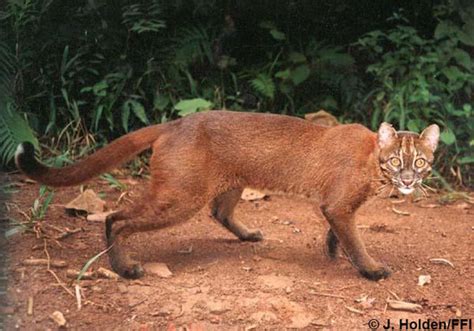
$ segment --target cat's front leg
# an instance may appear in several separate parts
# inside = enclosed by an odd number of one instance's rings
[[[330,224],[332,233],[340,244],[352,263],[363,276],[371,280],[377,280],[388,277],[391,272],[389,268],[374,260],[368,253],[360,235],[356,225],[353,210],[348,206],[342,206],[338,203],[333,205],[325,206],[321,206],[321,211],[329,223]]]

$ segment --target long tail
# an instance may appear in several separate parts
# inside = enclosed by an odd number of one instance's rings
[[[35,157],[34,146],[30,143],[23,143],[18,146],[15,156],[15,161],[18,168],[30,178],[46,185],[55,187],[62,186],[71,186],[80,184],[100,174],[108,171],[131,159],[144,150],[150,147],[153,142],[159,137],[162,131],[162,125],[155,125],[140,129],[117,139],[88,157],[73,164],[62,168],[55,168],[46,166],[40,162]]]

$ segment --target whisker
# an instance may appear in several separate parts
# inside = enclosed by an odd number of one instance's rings
[[[417,186],[416,188],[420,190],[423,194],[425,198],[429,198],[428,192],[421,186]]]
[[[421,183],[422,187],[426,188],[435,193],[437,193],[437,190],[428,185],[424,183]]]
[[[393,192],[395,188],[395,186],[392,186],[392,187],[388,196],[389,199],[391,197]]]
[[[380,186],[377,188],[376,189],[376,193],[379,193],[384,190],[387,186],[387,184]]]

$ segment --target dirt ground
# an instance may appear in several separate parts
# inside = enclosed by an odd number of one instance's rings
[[[411,321],[432,319],[442,321],[454,318],[474,318],[474,205],[461,200],[448,204],[439,204],[440,194],[417,202],[375,198],[364,205],[357,214],[359,227],[369,252],[374,258],[387,264],[394,271],[390,278],[377,282],[366,280],[359,275],[341,252],[335,261],[330,261],[323,250],[328,224],[312,211],[311,203],[300,198],[273,194],[264,199],[253,201],[240,200],[235,216],[250,227],[261,228],[266,238],[260,243],[241,242],[210,218],[206,208],[191,220],[181,225],[157,232],[134,235],[129,244],[130,248],[144,263],[157,262],[165,263],[173,274],[166,279],[149,273],[139,280],[125,280],[97,279],[81,281],[82,295],[82,309],[78,310],[75,295],[74,281],[66,277],[66,269],[81,269],[85,262],[105,248],[103,223],[66,215],[63,205],[79,194],[79,187],[58,189],[46,216],[36,227],[51,238],[57,236],[66,228],[79,230],[60,240],[44,239],[32,232],[14,235],[9,239],[10,271],[8,292],[10,305],[3,308],[7,329],[36,330],[58,329],[50,314],[59,310],[66,318],[68,330],[272,330],[293,329],[369,330],[368,321],[375,318],[384,325],[389,318],[395,326],[403,318]],[[26,182],[20,177],[13,177],[19,191],[13,195],[9,205],[12,218],[23,222],[38,193],[38,185]],[[108,209],[114,209],[121,193],[99,179],[87,186],[104,194]],[[48,258],[67,261],[67,268],[53,268],[49,272],[46,266],[26,266],[21,262],[30,258]],[[387,300],[396,299],[421,305],[417,312],[396,311],[387,306]],[[110,268],[106,256],[101,256],[90,268],[95,271],[100,267]],[[430,275],[431,282],[421,287],[418,283],[420,275]],[[141,183],[129,183],[129,190],[134,191]],[[58,280],[64,283],[64,287],[58,285]]]

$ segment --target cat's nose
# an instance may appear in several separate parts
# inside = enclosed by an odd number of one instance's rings
[[[413,179],[411,178],[402,178],[401,180],[404,185],[409,186],[413,183]]]
[[[403,184],[407,186],[409,186],[413,183],[414,179],[414,177],[412,173],[408,171],[402,171],[401,176],[400,174],[400,179]]]

